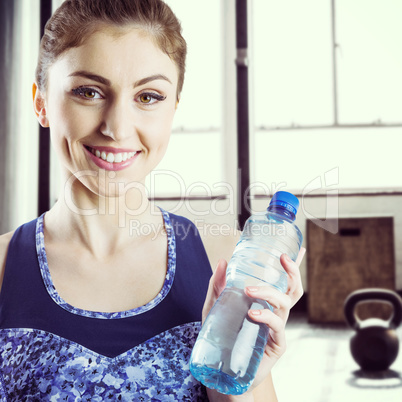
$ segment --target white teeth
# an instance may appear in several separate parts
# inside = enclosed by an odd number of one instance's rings
[[[109,153],[108,152],[106,161],[112,163],[114,162],[115,158],[113,153]]]
[[[114,153],[110,152],[106,153],[105,151],[101,151],[91,148],[90,150],[92,154],[93,154],[97,157],[102,159],[110,163],[120,163],[125,161],[128,159],[132,158],[138,152],[132,152]]]

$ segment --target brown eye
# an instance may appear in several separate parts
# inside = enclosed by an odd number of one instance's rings
[[[96,92],[92,90],[88,89],[90,90],[85,90],[83,93],[84,97],[91,99],[95,98],[96,94]]]
[[[140,94],[140,99],[141,103],[146,104],[151,103],[152,99],[152,97],[148,94],[142,94],[141,96]]]
[[[76,96],[81,98],[85,100],[90,100],[101,99],[102,97],[100,93],[96,90],[92,88],[88,87],[80,87],[72,90],[72,93]]]
[[[154,92],[144,92],[139,95],[139,96],[135,98],[135,101],[140,103],[142,105],[152,105],[158,102],[164,101],[167,97]]]

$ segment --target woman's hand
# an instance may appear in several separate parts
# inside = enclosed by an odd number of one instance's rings
[[[282,356],[286,349],[285,326],[289,316],[290,308],[300,299],[303,294],[303,290],[299,268],[299,266],[305,253],[305,249],[302,248],[295,263],[286,255],[281,255],[281,263],[288,275],[288,291],[284,294],[271,286],[249,287],[245,289],[246,294],[251,297],[266,300],[273,308],[273,313],[269,309],[249,311],[249,315],[254,321],[266,324],[270,328],[268,340],[263,358],[252,387],[258,386],[270,372],[277,360]]]
[[[303,294],[303,289],[299,267],[306,250],[302,247],[295,263],[283,253],[280,260],[283,267],[288,275],[288,288],[286,293],[284,294],[271,286],[249,287],[245,289],[246,294],[251,297],[266,300],[273,308],[273,313],[269,309],[249,311],[249,317],[257,322],[265,324],[270,328],[268,340],[262,360],[255,379],[251,388],[243,397],[250,393],[251,390],[259,386],[266,379],[277,360],[282,356],[286,349],[285,330],[286,323],[289,316],[290,308],[300,299]],[[220,260],[215,271],[210,280],[208,291],[202,315],[204,321],[209,311],[224,288],[226,283],[226,270],[227,264],[225,260]]]

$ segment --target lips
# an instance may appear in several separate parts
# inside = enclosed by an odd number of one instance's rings
[[[130,159],[136,155],[138,151],[130,152],[107,152],[103,150],[98,149],[87,146],[86,148],[94,155],[99,158],[110,163],[119,163],[124,162],[128,159]]]
[[[131,165],[140,151],[135,151],[119,149],[108,147],[91,147],[85,144],[84,148],[91,159],[97,166],[107,170],[120,170],[125,168]]]

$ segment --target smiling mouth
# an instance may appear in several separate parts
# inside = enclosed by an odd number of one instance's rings
[[[86,149],[98,158],[110,163],[116,163],[116,164],[125,162],[128,160],[132,159],[139,151],[127,152],[111,152],[101,151],[97,149],[89,147],[90,146],[85,146]]]

